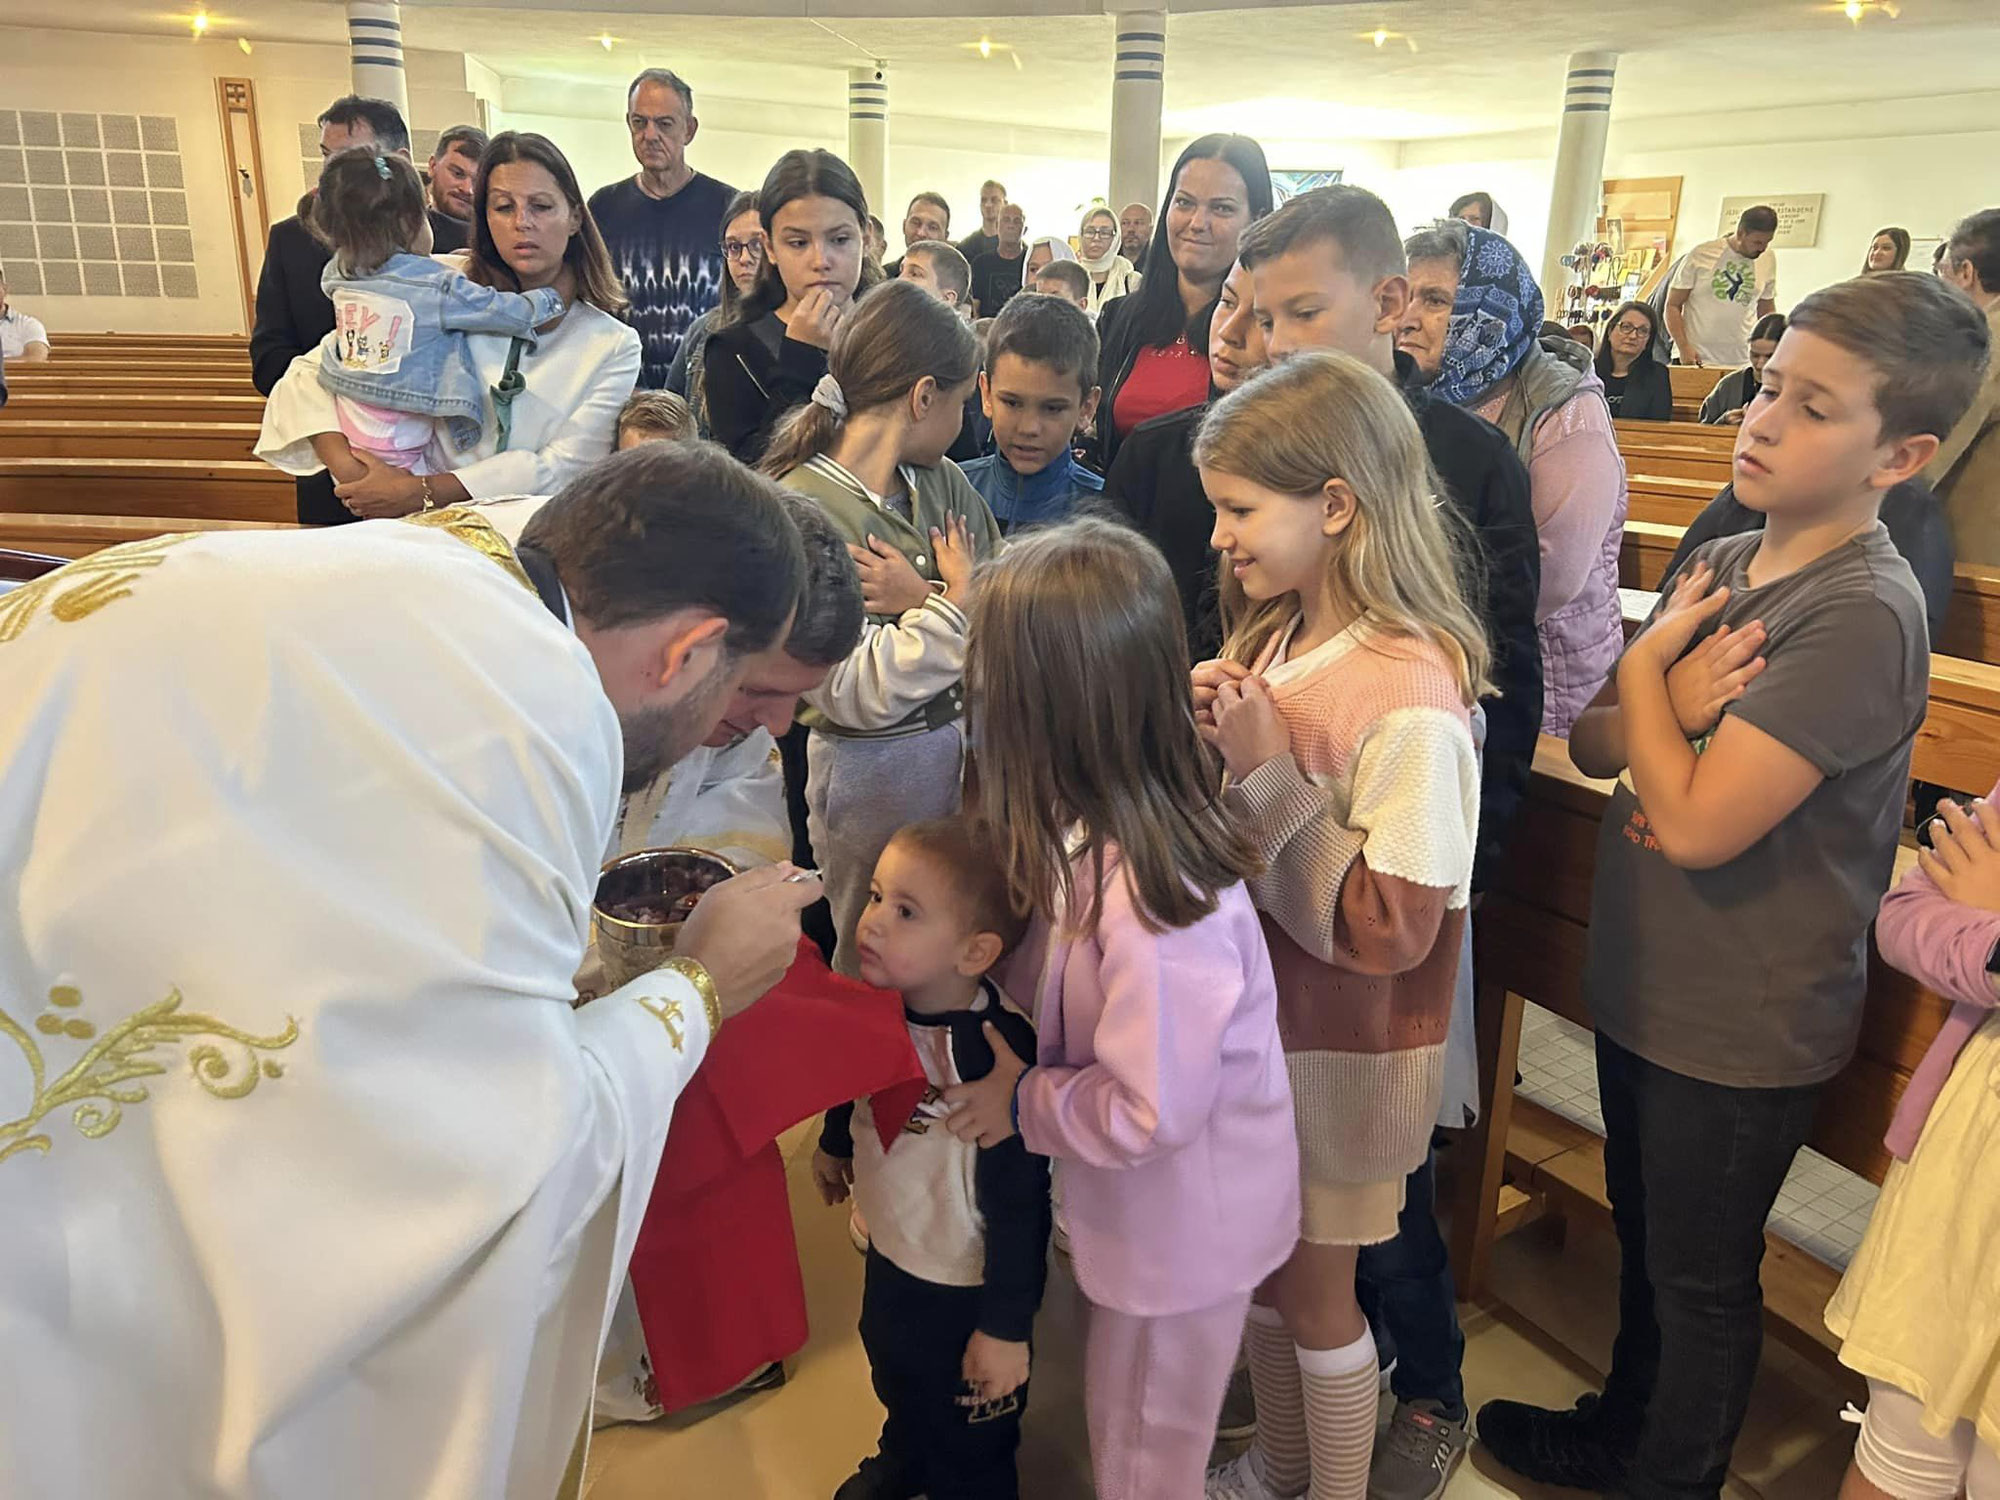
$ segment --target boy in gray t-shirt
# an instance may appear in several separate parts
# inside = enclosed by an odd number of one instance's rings
[[[1767,515],[1764,531],[1710,542],[1682,564],[1649,622],[1571,734],[1571,757],[1585,774],[1618,777],[1598,844],[1584,989],[1596,1026],[1607,1188],[1621,1245],[1621,1326],[1605,1391],[1562,1413],[1499,1400],[1479,1413],[1481,1444],[1504,1465],[1541,1482],[1614,1492],[1634,1499],[1719,1493],[1760,1354],[1762,1226],[1813,1119],[1820,1087],[1851,1057],[1862,1014],[1868,924],[1891,875],[1914,738],[1927,710],[1928,648],[1921,593],[1876,516],[1882,494],[1919,471],[1974,395],[1988,355],[1988,331],[1970,302],[1928,276],[1888,273],[1832,286],[1800,303],[1737,438],[1734,477],[1737,498]]]

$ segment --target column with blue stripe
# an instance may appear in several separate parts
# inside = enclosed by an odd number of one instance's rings
[[[1547,305],[1553,310],[1559,306],[1570,274],[1559,261],[1581,241],[1594,240],[1602,205],[1603,169],[1618,54],[1610,52],[1573,53],[1569,59],[1552,186],[1548,232],[1542,259],[1541,283]]]
[[[355,94],[385,100],[395,105],[407,125],[411,123],[409,108],[399,3],[394,0],[346,0],[352,81]]]
[[[1160,157],[1166,15],[1161,10],[1134,10],[1117,15],[1111,121],[1108,201],[1114,212],[1135,201],[1157,210],[1160,198]]]
[[[849,68],[848,99],[848,160],[862,186],[870,208],[888,226],[898,222],[885,208],[888,99],[886,65],[878,60],[873,66]]]

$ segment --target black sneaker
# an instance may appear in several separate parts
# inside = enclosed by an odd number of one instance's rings
[[[834,1500],[914,1500],[922,1492],[908,1466],[901,1462],[878,1453],[862,1461],[856,1473],[844,1482],[835,1493]]]
[[[1486,1403],[1477,1414],[1477,1436],[1482,1447],[1500,1464],[1517,1474],[1544,1484],[1601,1492],[1621,1489],[1636,1449],[1636,1433],[1614,1425],[1606,1418],[1599,1395],[1586,1393],[1570,1411],[1556,1411],[1505,1400]]]

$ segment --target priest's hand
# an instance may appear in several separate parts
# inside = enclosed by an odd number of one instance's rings
[[[801,931],[800,913],[823,895],[817,877],[791,883],[797,868],[787,863],[759,868],[709,888],[690,915],[676,944],[676,954],[700,963],[714,982],[724,1019],[739,1014],[777,985],[794,961]]]
[[[420,479],[362,450],[352,454],[364,471],[360,478],[336,484],[334,492],[345,508],[361,519],[396,518],[422,510],[423,485]]]

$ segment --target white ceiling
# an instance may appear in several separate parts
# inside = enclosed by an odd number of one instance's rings
[[[1872,6],[1859,25],[1814,0],[1356,0],[1349,4],[1191,10],[1177,3],[1168,25],[1165,126],[1169,136],[1229,127],[1278,139],[1410,139],[1552,125],[1567,53],[1603,45],[1622,53],[1614,112],[1630,118],[2000,90],[2000,0],[1902,0],[1895,19]],[[1102,0],[534,0],[517,5],[404,0],[405,41],[414,48],[469,52],[506,77],[621,83],[641,64],[673,65],[703,93],[738,99],[795,98],[834,106],[845,100],[841,68],[880,57],[889,61],[893,110],[907,114],[998,120],[1101,132],[1108,122],[1113,26]],[[0,18],[17,24],[127,32],[184,30],[189,0],[6,0]],[[345,42],[343,8],[326,0],[213,0],[216,35],[264,41]],[[1380,26],[1400,35],[1378,50],[1368,35]],[[990,59],[973,49],[983,35],[997,45]],[[1242,7],[1246,0],[1195,0],[1207,6]],[[609,52],[592,39],[606,32],[619,40]]]

